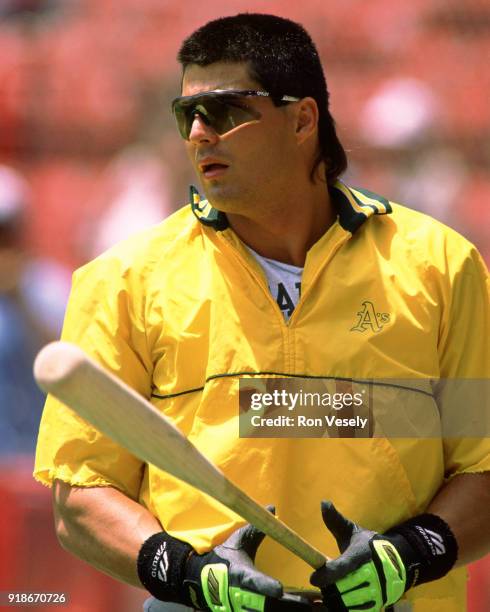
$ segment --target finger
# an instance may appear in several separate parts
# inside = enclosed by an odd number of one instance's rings
[[[236,550],[243,550],[254,562],[258,548],[264,539],[265,538],[265,534],[253,525],[248,524],[243,527],[235,531],[221,546],[225,548]],[[275,508],[272,504],[265,507],[271,514],[275,515]]]
[[[252,566],[248,567],[242,567],[238,572],[233,570],[230,574],[230,585],[239,587],[244,590],[248,590],[274,598],[281,598],[283,594],[283,588],[281,583],[277,580],[257,570]]]
[[[322,588],[322,587],[336,583],[339,579],[343,578],[356,569],[351,559],[340,556],[336,559],[329,562],[321,568],[320,568],[311,574],[310,581],[312,585]]]
[[[344,603],[339,592],[339,591],[335,585],[330,585],[322,590],[323,603],[325,608],[328,612],[348,612],[348,609]]]
[[[324,566],[313,572],[310,578],[311,584],[321,587],[325,585],[336,583],[339,580],[351,574],[368,563],[371,559],[369,551],[362,551],[358,554],[351,554],[348,552],[331,561],[327,562]]]
[[[357,525],[348,519],[345,518],[335,507],[331,501],[321,501],[321,507],[322,517],[325,524],[334,536],[341,553],[343,553],[348,546],[354,533],[359,529]]]
[[[258,548],[265,537],[265,534],[253,526],[251,525],[246,525],[233,533],[231,535],[223,544],[216,548],[216,553],[223,555],[223,549],[234,551],[241,551],[247,555],[253,563]]]
[[[373,609],[380,610],[382,606],[381,591],[381,587],[377,575],[373,575],[370,564],[365,564],[344,578],[337,581],[336,586],[341,594],[344,602],[349,609],[356,606],[360,609]]]

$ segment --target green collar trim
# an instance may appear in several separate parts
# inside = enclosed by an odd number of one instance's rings
[[[340,225],[346,230],[353,233],[370,217],[374,215],[392,214],[392,209],[391,205],[387,199],[372,192],[365,189],[348,187],[338,179],[329,190],[333,202],[338,212]]]
[[[370,216],[388,214],[392,213],[392,208],[388,200],[376,194],[365,189],[348,187],[338,180],[329,190],[334,205],[338,212],[340,226],[353,234]],[[212,207],[208,200],[201,197],[197,188],[190,185],[190,200],[192,212],[203,225],[211,227],[218,231],[226,229],[229,225],[226,214]]]
[[[212,227],[217,231],[221,231],[225,229],[229,226],[227,218],[224,213],[213,208],[207,199],[201,198],[197,188],[192,185],[190,187],[190,200],[192,211],[198,220],[204,225]]]

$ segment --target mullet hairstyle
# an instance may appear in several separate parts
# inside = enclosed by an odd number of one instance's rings
[[[334,121],[329,111],[329,93],[318,52],[310,36],[301,25],[290,20],[267,14],[243,13],[233,16],[220,18],[207,23],[184,40],[177,57],[184,71],[189,64],[205,66],[218,62],[247,62],[250,67],[250,76],[269,92],[275,105],[280,106],[279,99],[284,95],[315,98],[319,111],[318,127],[320,151],[311,173],[312,180],[320,161],[325,161],[327,182],[330,186],[347,169],[347,159],[345,151],[337,136]]]

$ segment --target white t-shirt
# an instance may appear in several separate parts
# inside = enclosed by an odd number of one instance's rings
[[[249,247],[247,247],[250,252],[262,267],[266,275],[269,288],[273,297],[276,301],[283,314],[286,321],[290,318],[299,300],[301,293],[301,279],[303,268],[281,262],[261,256]]]

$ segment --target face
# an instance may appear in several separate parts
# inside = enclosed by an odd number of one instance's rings
[[[291,111],[292,104],[276,107],[269,97],[247,97],[242,100],[250,109],[250,119],[220,135],[197,114],[193,117],[188,141],[184,141],[191,162],[200,180],[205,195],[214,207],[225,212],[250,215],[255,207],[263,206],[265,202],[280,202],[283,193],[287,193],[289,182],[293,177],[297,145],[295,135],[294,115]],[[191,65],[186,68],[183,79],[182,96],[189,96],[215,90],[252,90],[263,91],[263,87],[250,78],[246,64],[220,62],[204,67]]]

